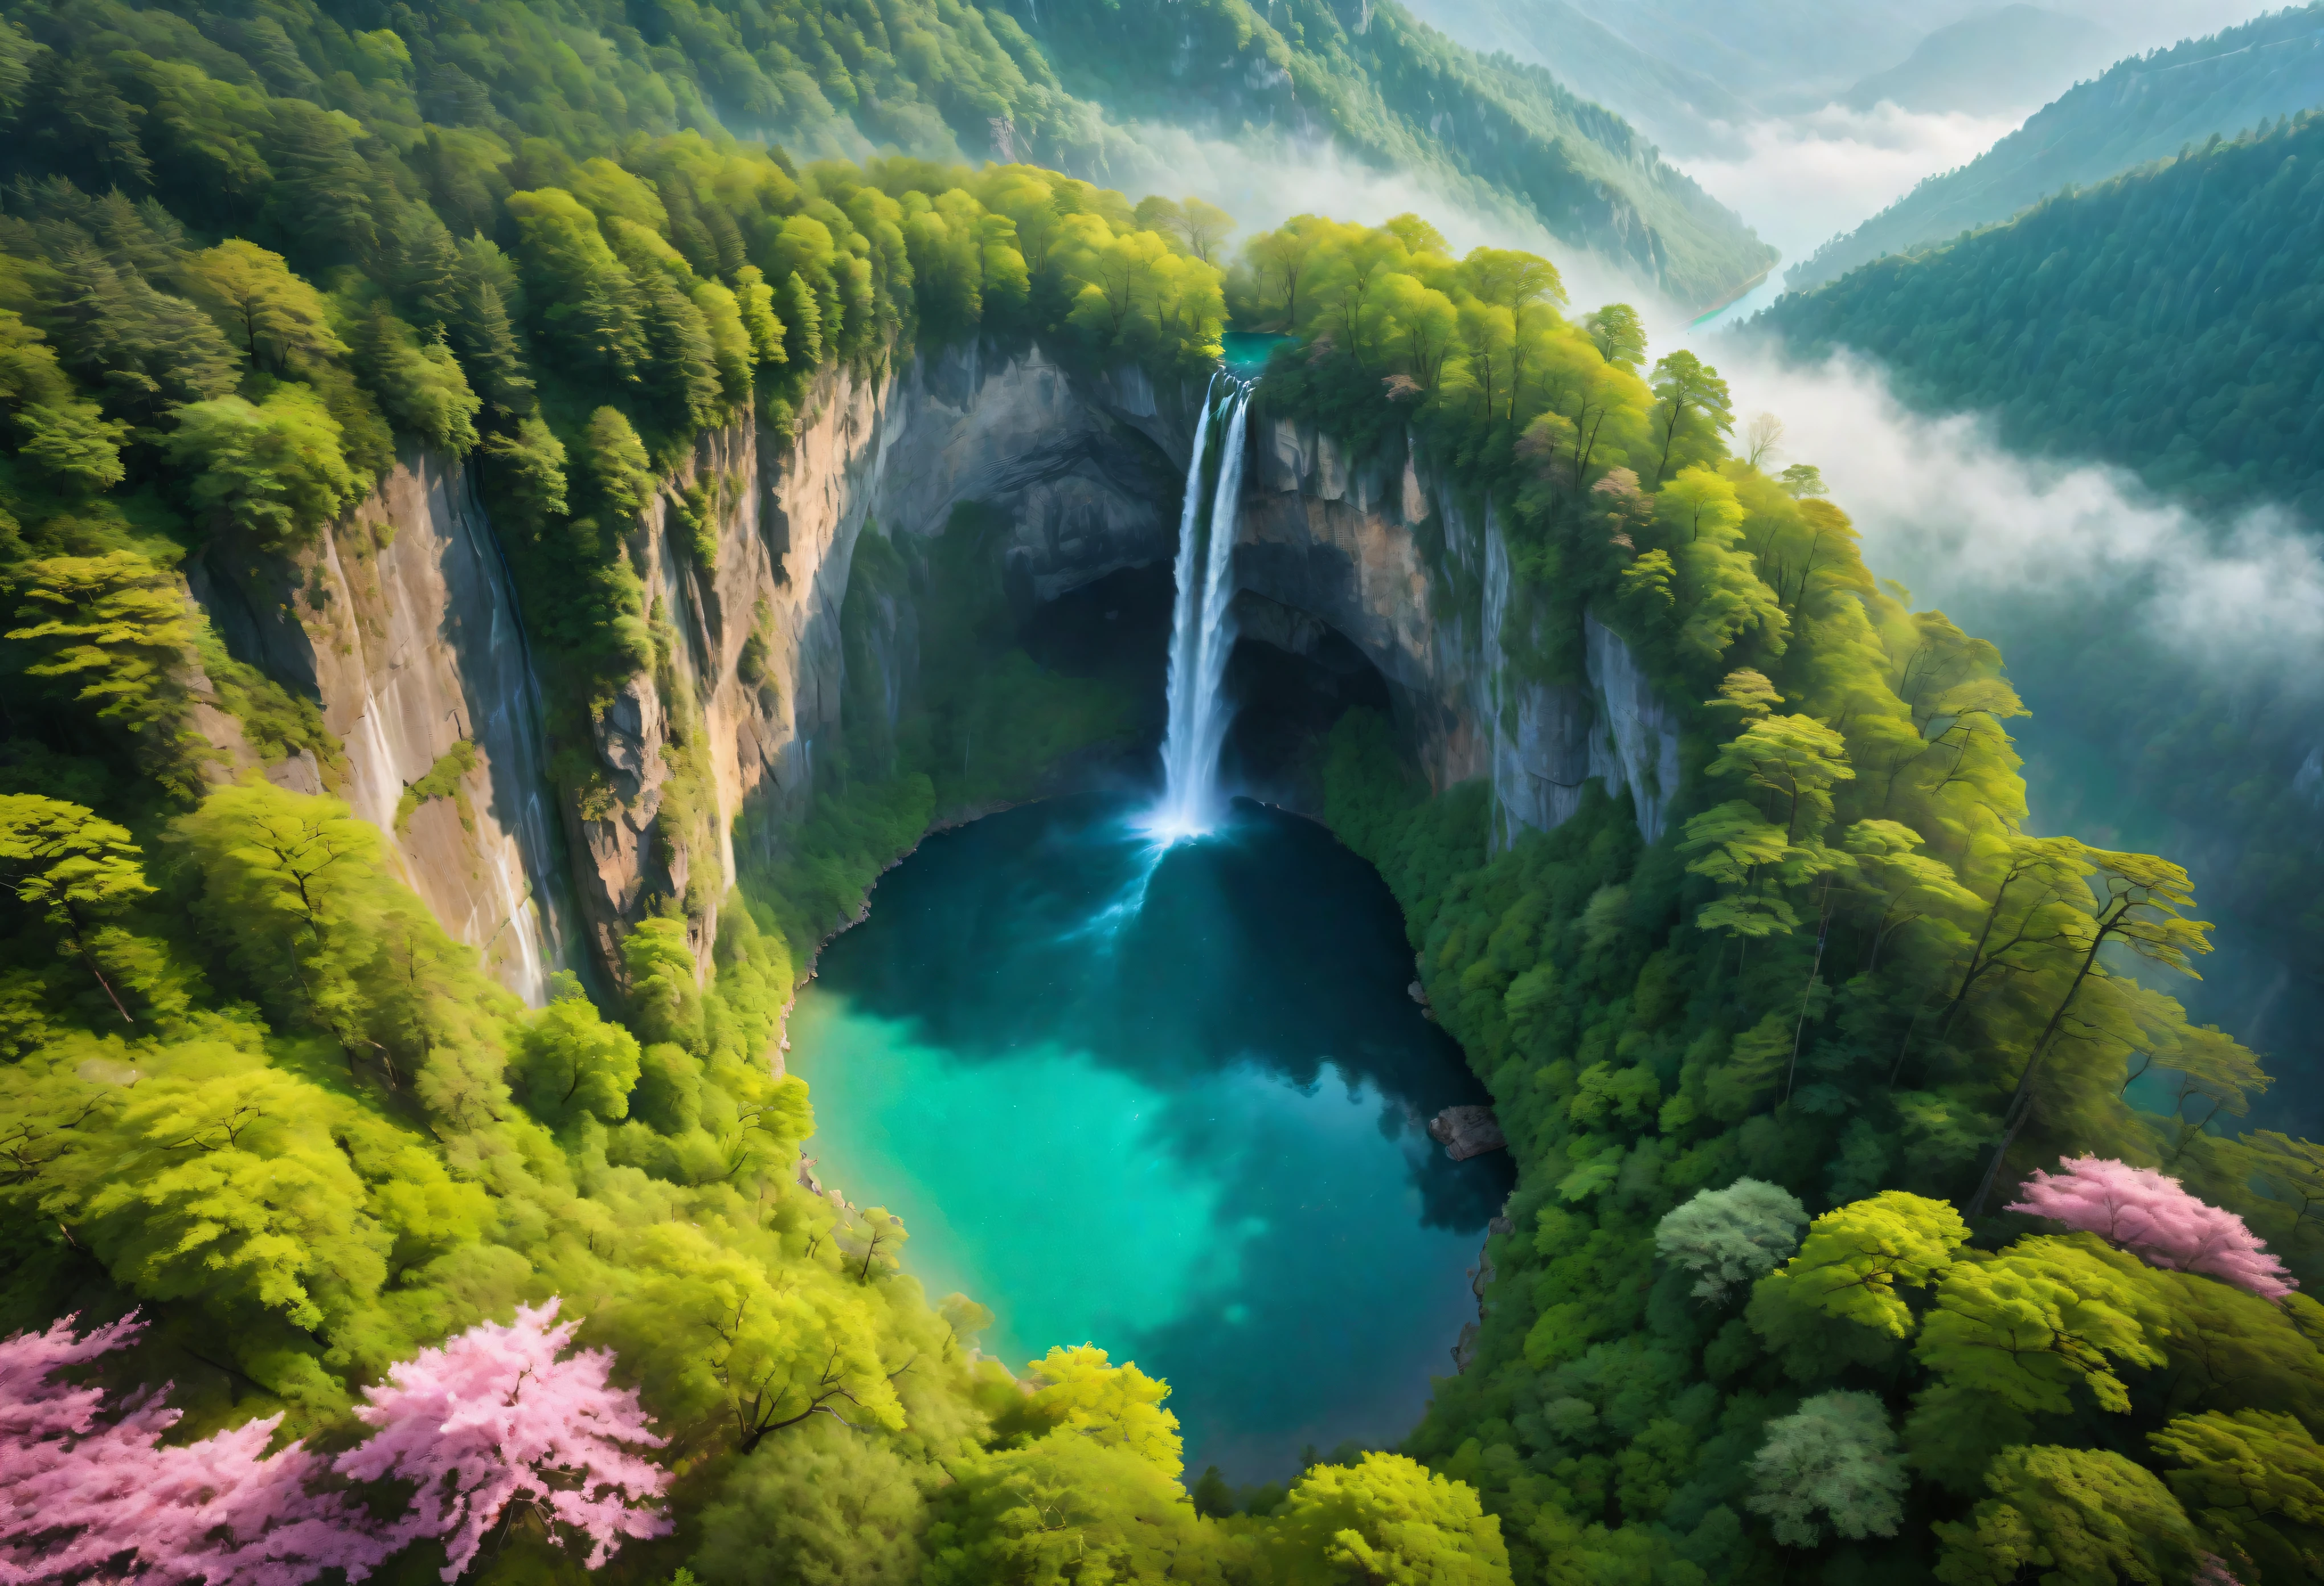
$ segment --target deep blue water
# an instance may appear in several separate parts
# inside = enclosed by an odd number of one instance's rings
[[[1314,825],[1245,801],[1218,835],[1160,851],[1137,832],[1122,802],[1091,797],[1021,807],[934,837],[880,884],[867,921],[832,943],[793,1018],[791,1067],[810,1083],[819,1130],[807,1148],[826,1184],[903,1216],[911,1235],[903,1261],[936,1297],[963,1290],[999,1314],[983,1344],[1017,1369],[1053,1344],[1093,1342],[1170,1381],[1192,1474],[1214,1462],[1238,1482],[1288,1477],[1304,1444],[1393,1446],[1413,1427],[1474,1303],[1466,1275],[1513,1177],[1505,1154],[1453,1165],[1422,1130],[1441,1107],[1486,1099],[1455,1047],[1408,999],[1413,964],[1397,909],[1376,873]]]

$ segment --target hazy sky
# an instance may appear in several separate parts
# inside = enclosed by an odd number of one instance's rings
[[[1885,207],[1924,178],[1965,164],[2013,129],[2039,104],[2001,116],[1904,112],[1890,105],[1864,115],[1834,105],[1766,117],[1735,129],[1739,150],[1729,155],[1673,160],[1794,261]],[[1710,60],[1688,59],[1640,20],[1653,12],[1693,19],[1731,44],[1772,46],[1830,11],[1827,0],[1574,0],[1575,5],[1650,52],[1666,51],[1683,66],[1716,72]],[[2281,6],[2267,0],[2088,0],[2045,8],[2088,18],[2108,30],[2125,56],[2229,26]],[[1416,8],[1434,25],[1480,47],[1505,47],[1532,11],[1534,0],[1424,0]],[[1889,66],[1903,60],[1917,40],[1899,25],[1898,6],[1873,3],[1865,22],[1902,42]],[[1993,7],[1935,0],[1921,13],[1930,29]],[[1554,28],[1543,27],[1532,56],[1554,72],[1560,70]],[[1826,81],[1826,65],[1802,50],[1797,82]],[[1771,80],[1783,80],[1780,53]],[[1569,82],[1586,96],[1587,82]]]

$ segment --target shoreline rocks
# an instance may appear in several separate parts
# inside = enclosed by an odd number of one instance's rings
[[[1507,1141],[1493,1110],[1489,1106],[1468,1105],[1446,1108],[1427,1124],[1428,1136],[1444,1148],[1453,1161],[1462,1161],[1507,1148]]]

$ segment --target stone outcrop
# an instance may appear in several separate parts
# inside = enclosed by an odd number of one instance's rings
[[[1426,1125],[1429,1137],[1445,1148],[1452,1160],[1462,1161],[1507,1148],[1507,1141],[1494,1111],[1489,1106],[1467,1105],[1445,1108]]]
[[[1168,558],[1176,550],[1174,443],[1185,451],[1172,415],[1190,405],[1175,392],[1167,413],[1141,373],[1077,379],[1035,350],[997,360],[973,346],[924,357],[880,380],[828,369],[813,388],[788,447],[753,425],[706,434],[631,536],[631,557],[681,640],[672,658],[686,699],[660,699],[650,679],[635,678],[594,725],[592,746],[618,797],[602,814],[568,804],[581,909],[605,961],[656,892],[684,891],[692,866],[715,861],[722,879],[735,874],[737,840],[772,844],[785,823],[807,809],[816,742],[838,732],[846,667],[840,624],[861,535],[871,530],[903,541],[941,534],[961,502],[989,503],[1009,525],[996,546],[1011,592],[1028,607],[1120,568]],[[658,830],[674,712],[698,710],[707,749],[718,853],[695,856]],[[892,724],[918,662],[909,593],[882,592],[857,662],[875,668]],[[715,568],[706,568],[672,534],[675,492],[718,485]],[[693,945],[706,965],[715,911],[696,917]]]
[[[1491,778],[1505,842],[1517,826],[1550,830],[1577,811],[1587,780],[1631,793],[1641,829],[1650,842],[1660,834],[1668,796],[1680,781],[1678,718],[1659,703],[1624,641],[1592,618],[1586,621],[1586,686],[1534,681],[1511,666],[1502,641],[1512,582],[1505,539],[1492,508],[1472,513],[1407,445],[1388,458],[1356,466],[1329,437],[1281,420],[1256,433],[1236,567],[1239,586],[1270,603],[1319,618],[1348,638],[1385,677],[1433,784],[1440,789],[1480,775]]]

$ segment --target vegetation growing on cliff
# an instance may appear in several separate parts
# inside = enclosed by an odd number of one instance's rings
[[[916,578],[946,585],[922,632],[940,684],[899,710],[859,664],[840,767],[804,825],[770,843],[747,900],[708,871],[622,943],[618,1019],[561,978],[547,1008],[521,1009],[394,877],[380,834],[333,799],[206,779],[204,632],[175,572],[189,556],[292,557],[364,497],[405,441],[479,457],[567,726],[649,673],[684,706],[683,669],[633,555],[641,515],[673,514],[678,552],[709,570],[722,483],[668,476],[701,430],[748,416],[784,431],[834,383],[955,336],[1035,337],[1057,355],[1176,367],[1210,358],[1226,300],[1204,226],[1027,166],[796,165],[725,136],[686,89],[717,50],[561,26],[546,8],[357,15],[292,4],[215,14],[78,0],[0,23],[0,107],[13,119],[0,244],[0,569],[15,601],[0,831],[9,902],[0,954],[0,1330],[147,1315],[120,1381],[176,1381],[186,1437],[282,1414],[285,1434],[349,1442],[360,1392],[447,1335],[557,1296],[655,1420],[678,1530],[616,1555],[626,1578],[926,1580],[1760,1579],[1796,1546],[1912,1575],[1920,1528],[1939,1524],[1948,1580],[2006,1579],[2034,1545],[2080,1538],[2169,1571],[2207,1548],[2269,1580],[2315,1544],[2273,1492],[2236,1495],[2243,1463],[2305,1471],[2317,1422],[2316,1307],[2144,1266],[2088,1233],[2024,1238],[1997,1210],[2025,1170],[2072,1150],[2165,1164],[2304,1270],[2312,1147],[2224,1139],[2200,1126],[2262,1083],[2251,1058],[2100,954],[2108,940],[2165,964],[2201,947],[2181,878],[2161,861],[2024,838],[1997,654],[1874,586],[1840,512],[1728,457],[1716,371],[1646,350],[1618,308],[1572,322],[1543,261],[1447,250],[1410,217],[1372,231],[1308,219],[1254,243],[1231,289],[1246,317],[1297,332],[1267,399],[1383,455],[1411,433],[1503,519],[1515,565],[1505,641],[1529,677],[1581,678],[1584,609],[1619,627],[1689,715],[1690,774],[1659,845],[1599,795],[1560,832],[1507,844],[1479,788],[1417,798],[1375,722],[1350,721],[1331,765],[1332,819],[1398,889],[1437,1004],[1499,1095],[1525,1172],[1475,1367],[1445,1388],[1411,1452],[1316,1467],[1262,1517],[1189,1502],[1163,1386],[1088,1349],[1057,1349],[1018,1379],[976,1352],[973,1302],[930,1303],[897,1259],[906,1230],[799,1181],[806,1093],[767,1065],[797,957],[944,803],[1005,796],[1061,752],[1113,730],[1108,698],[1013,664],[973,512],[909,553],[872,530],[842,629],[861,652]],[[335,751],[311,712],[248,669],[210,680],[263,746]],[[671,832],[709,848],[696,714],[678,710]],[[474,1574],[509,1581],[578,1569],[521,1514]],[[2120,1100],[2131,1050],[2184,1077],[2170,1119]],[[1437,525],[1444,586],[1482,591],[1471,530]],[[706,982],[687,936],[721,902]],[[424,1544],[392,1566],[401,1580],[438,1567]],[[1714,1248],[1736,1273],[1699,1293]]]
[[[2217,513],[2275,503],[2312,522],[2324,508],[2324,410],[2304,397],[2324,375],[2318,305],[2317,158],[2324,150],[2324,119],[2308,115],[2181,151],[2175,158],[2089,189],[2061,193],[2012,220],[1910,255],[1883,259],[1809,293],[1788,295],[1756,322],[1804,357],[1847,346],[1882,359],[1906,400],[1930,410],[1987,410],[2005,445],[2069,458],[2095,458],[2134,471],[2157,490]],[[2013,656],[2027,692],[2045,716],[2076,722],[2116,783],[2189,829],[2211,863],[2211,904],[2282,945],[2287,964],[2311,964],[2324,938],[2324,914],[2314,903],[2324,869],[2309,764],[2319,722],[2307,678],[2268,652],[2223,665],[2198,664],[2126,617],[2139,591],[2057,605],[2013,593],[2005,602]],[[2313,71],[2317,41],[2308,36],[2253,53],[2250,61]],[[2312,8],[2252,24],[2255,39],[2317,23]],[[2235,530],[2208,529],[2224,547]]]
[[[2301,1146],[2212,1132],[2267,1083],[2255,1057],[2216,1030],[2193,1027],[2163,988],[2209,948],[2183,872],[2165,860],[2029,835],[2006,722],[2022,713],[1994,648],[1877,583],[1843,512],[1727,454],[1716,372],[1674,353],[1641,381],[1618,313],[1572,324],[1538,261],[1446,253],[1408,220],[1370,230],[1304,218],[1249,244],[1235,301],[1301,332],[1262,387],[1272,407],[1394,461],[1407,439],[1470,505],[1442,542],[1456,588],[1485,579],[1478,530],[1489,502],[1510,556],[1501,641],[1547,678],[1584,681],[1583,611],[1621,633],[1683,715],[1685,771],[1659,843],[1643,844],[1629,800],[1589,788],[1580,815],[1549,834],[1509,831],[1479,784],[1425,798],[1379,718],[1352,715],[1336,730],[1326,777],[1330,823],[1383,871],[1405,908],[1432,1002],[1491,1089],[1521,1166],[1472,1365],[1440,1390],[1409,1451],[1479,1488],[1503,1522],[1517,1580],[1781,1580],[1804,1548],[1831,1577],[2009,1581],[2037,1547],[2081,1547],[2118,1578],[2182,1579],[2209,1551],[2250,1579],[2299,1578],[2304,1531],[2254,1542],[2176,1462],[2205,1422],[2282,1406],[2303,1461],[2324,1421],[2324,1312],[2303,1296],[2180,1275],[2005,1211],[2031,1171],[2083,1153],[2163,1167],[2313,1277]],[[2076,1489],[2109,1483],[2110,1533],[2080,1540]],[[2163,1113],[2127,1102],[2130,1080],[2152,1065],[2172,1072]],[[1733,1237],[1738,1266],[1706,1286],[1706,1246]]]

